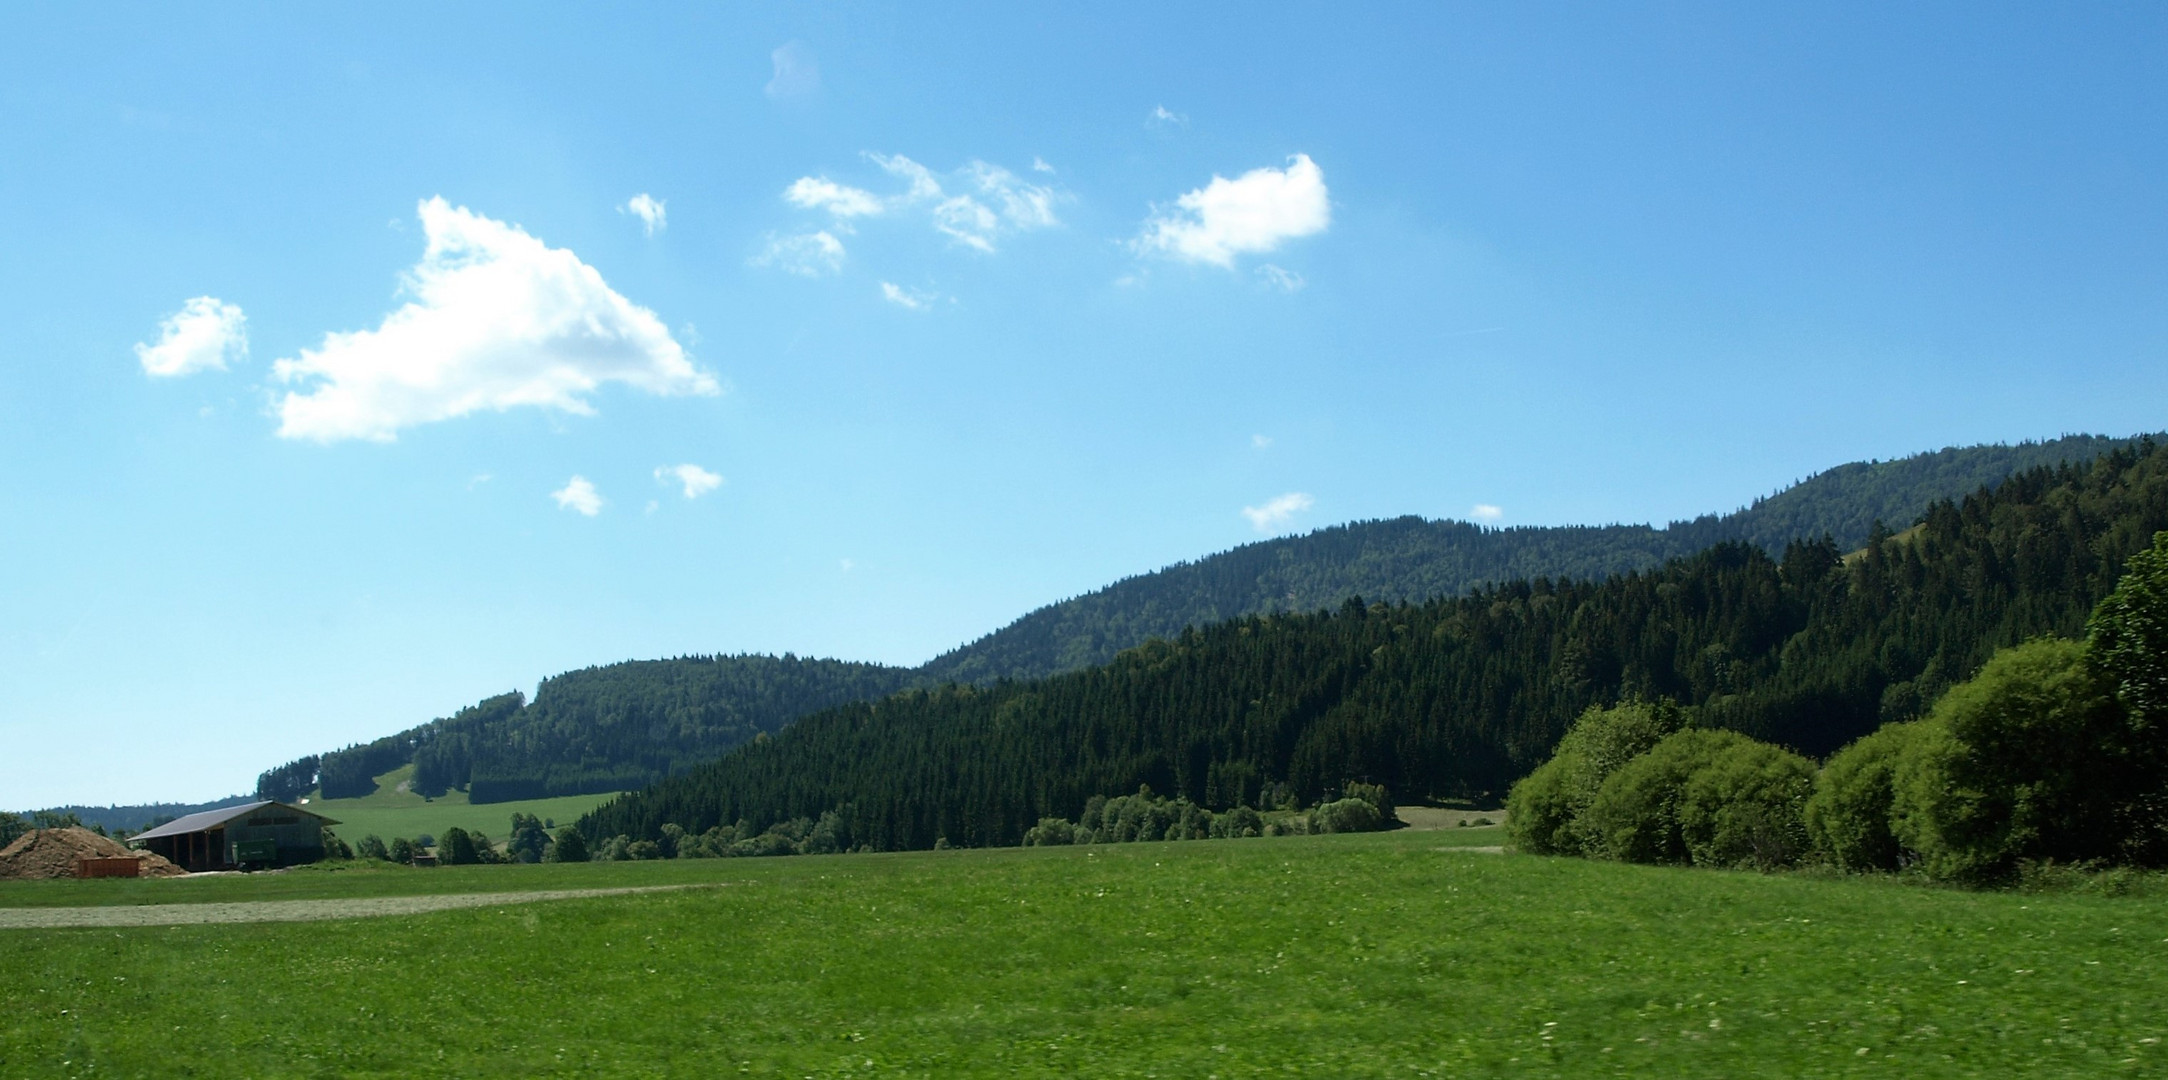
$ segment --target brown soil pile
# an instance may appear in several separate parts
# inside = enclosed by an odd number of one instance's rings
[[[0,851],[0,880],[71,878],[77,875],[77,860],[84,858],[137,858],[142,864],[140,877],[167,877],[185,874],[178,866],[155,854],[129,849],[115,841],[84,828],[70,828],[31,830]]]

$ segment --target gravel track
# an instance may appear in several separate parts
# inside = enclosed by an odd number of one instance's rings
[[[223,923],[301,922],[416,914],[455,909],[717,887],[713,885],[677,885],[332,899],[40,908],[0,908],[0,930],[88,927],[159,926]]]

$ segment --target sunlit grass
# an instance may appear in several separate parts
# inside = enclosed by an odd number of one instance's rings
[[[2168,913],[2150,900],[1974,893],[1865,881],[1675,870],[1465,852],[1492,829],[1070,848],[593,865],[325,872],[194,882],[55,882],[46,895],[141,903],[109,885],[223,899],[716,882],[714,889],[328,923],[0,933],[0,1075],[792,1075],[1361,1076],[1458,1075],[1828,1076],[2111,1075],[2159,1070],[2168,982]]]

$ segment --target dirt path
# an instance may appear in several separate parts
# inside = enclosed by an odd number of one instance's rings
[[[454,909],[716,887],[712,885],[667,885],[655,886],[335,899],[48,908],[0,908],[0,930],[41,928],[151,926],[222,923],[297,922],[415,914]]]

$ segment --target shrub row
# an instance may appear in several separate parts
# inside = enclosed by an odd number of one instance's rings
[[[2131,561],[2119,586],[2093,613],[2084,642],[2043,637],[1996,653],[1973,678],[1946,691],[1925,719],[1889,725],[1840,749],[1824,765],[1732,731],[1695,727],[1691,716],[1667,702],[1633,702],[1585,711],[1548,761],[1512,788],[1509,831],[1520,850],[1640,862],[1771,869],[1818,861],[1852,872],[1915,869],[1937,879],[1979,884],[2009,883],[2039,864],[2168,865],[2168,531]]]

